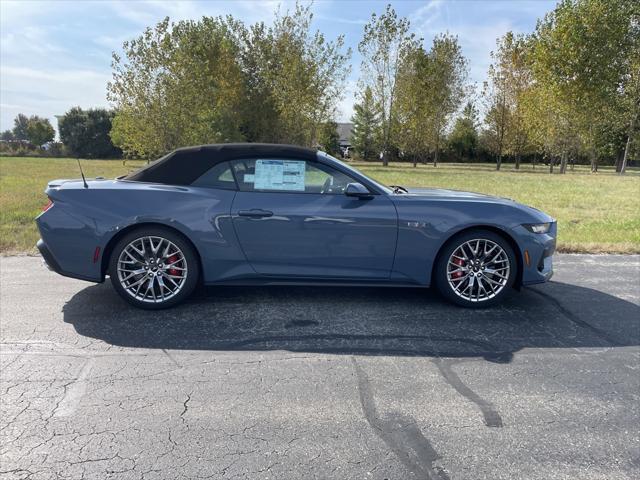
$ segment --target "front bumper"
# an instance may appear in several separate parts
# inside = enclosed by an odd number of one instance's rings
[[[553,275],[553,257],[556,247],[557,225],[554,221],[550,230],[547,234],[539,234],[531,233],[523,227],[518,231],[518,235],[522,256],[522,264],[523,268],[522,277],[522,286],[531,285],[547,282]]]

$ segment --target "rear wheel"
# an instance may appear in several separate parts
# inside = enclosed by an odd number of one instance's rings
[[[182,236],[170,230],[159,227],[148,227],[134,231],[126,235],[117,243],[110,258],[109,271],[112,283],[116,291],[127,301],[137,307],[147,309],[158,309],[167,308],[181,302],[189,296],[197,285],[199,274],[199,264],[193,248]]]
[[[502,236],[487,230],[474,230],[462,234],[451,240],[444,248],[440,255],[436,266],[435,279],[437,288],[445,298],[461,306],[476,308],[491,306],[501,301],[509,292],[514,283],[517,273],[517,263],[514,251],[507,241]]]

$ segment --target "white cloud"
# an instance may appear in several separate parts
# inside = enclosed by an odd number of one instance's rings
[[[321,14],[317,14],[313,16],[316,19],[330,22],[334,23],[338,23],[350,25],[364,25],[369,21],[365,19],[352,19],[339,17],[328,15]]]
[[[14,118],[18,112],[30,115],[37,114],[48,118],[54,123],[54,116],[61,114],[73,106],[79,105],[86,108],[108,105],[106,99],[106,85],[110,77],[110,73],[90,70],[62,70],[40,69],[28,67],[3,65],[0,75],[2,106],[0,117],[0,129],[12,128]]]
[[[151,26],[168,16],[173,21],[192,19],[196,20],[204,16],[214,16],[232,14],[235,18],[240,18],[250,23],[258,21],[270,21],[278,7],[285,9],[291,5],[292,1],[264,0],[225,2],[198,2],[190,0],[174,1],[154,0],[134,1],[136,2],[118,0],[106,4],[117,16],[141,27]]]
[[[439,22],[440,27],[443,23],[442,16],[442,9],[444,5],[442,0],[431,0],[411,14],[410,20],[414,26],[416,33],[420,36],[426,36],[434,33],[433,26]]]

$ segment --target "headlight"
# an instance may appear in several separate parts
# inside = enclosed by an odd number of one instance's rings
[[[543,223],[539,224],[524,224],[523,226],[529,230],[530,232],[540,234],[548,233],[550,229],[551,225],[551,223]]]

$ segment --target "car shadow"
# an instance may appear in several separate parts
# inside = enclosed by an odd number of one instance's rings
[[[493,362],[510,362],[514,353],[524,348],[576,348],[640,345],[640,306],[597,290],[563,283],[551,282],[515,293],[498,307],[479,310],[464,309],[444,303],[434,292],[426,289],[333,287],[219,287],[202,289],[188,302],[170,310],[148,311],[136,309],[123,302],[107,283],[88,287],[75,294],[63,308],[65,322],[72,324],[80,335],[104,341],[114,346],[157,349],[285,351],[343,354],[466,357],[482,357]]]

